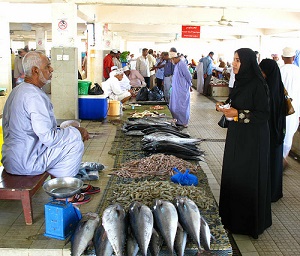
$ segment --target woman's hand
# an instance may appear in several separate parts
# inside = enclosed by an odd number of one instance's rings
[[[224,102],[217,102],[216,105],[216,111],[223,112],[223,108],[221,107],[221,108],[219,107],[225,105],[224,104]]]
[[[238,116],[238,110],[234,108],[230,107],[229,109],[223,108],[225,109],[222,109],[223,114],[224,112],[225,117],[229,118],[233,118]]]

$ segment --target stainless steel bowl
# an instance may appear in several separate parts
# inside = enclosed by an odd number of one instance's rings
[[[76,194],[77,193],[79,193],[83,185],[83,181],[77,178],[71,177],[62,177],[60,178],[55,178],[48,181],[43,184],[43,188],[46,193],[53,197],[58,198],[65,198],[70,197]]]

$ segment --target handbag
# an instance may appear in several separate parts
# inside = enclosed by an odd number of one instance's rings
[[[226,119],[225,115],[222,115],[221,119],[219,120],[218,125],[223,128],[228,128],[229,121]]]
[[[292,100],[293,100],[288,94],[287,90],[284,88],[285,101],[286,105],[286,116],[288,116],[294,113],[295,113],[295,111],[292,104]]]

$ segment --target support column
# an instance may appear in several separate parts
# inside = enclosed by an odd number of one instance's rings
[[[78,118],[78,49],[76,44],[77,30],[77,6],[73,3],[52,3],[52,37],[51,60],[52,66],[54,69],[51,85],[51,98],[54,108],[56,118],[61,119],[71,119]]]
[[[94,78],[95,82],[101,83],[103,80],[103,60],[104,56],[103,47],[103,23],[96,23],[95,26],[95,47],[91,48],[90,48],[92,52],[89,54],[91,62],[91,68],[89,68],[94,74]],[[93,61],[93,65],[92,67],[92,63]]]
[[[37,28],[36,31],[36,50],[41,51],[45,53],[45,48],[47,40],[47,30],[46,32],[44,28]]]
[[[7,2],[3,2],[1,3],[0,4],[0,32],[1,30],[0,43],[1,47],[0,48],[0,68],[1,66],[0,73],[0,87],[3,88],[7,88],[7,91],[10,91],[12,88],[12,83],[11,64],[10,43],[9,22],[8,16],[10,12],[9,7],[10,4]],[[1,115],[2,113],[2,99],[0,105]]]

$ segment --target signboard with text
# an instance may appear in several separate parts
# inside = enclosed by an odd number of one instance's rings
[[[182,25],[182,38],[200,38],[200,26],[192,26]]]

